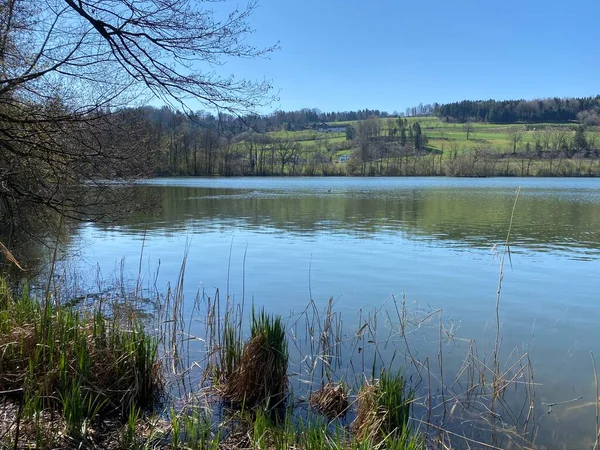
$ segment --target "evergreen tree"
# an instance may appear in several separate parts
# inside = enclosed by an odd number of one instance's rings
[[[573,141],[573,145],[574,149],[579,151],[587,149],[588,146],[584,132],[585,132],[584,126],[583,125],[579,125],[576,130],[576,132]]]
[[[407,142],[407,138],[406,129],[407,128],[403,127],[400,130],[400,144],[403,148],[405,146]]]
[[[354,139],[356,135],[356,131],[354,127],[350,125],[349,124],[346,128],[345,132],[346,134],[346,140],[354,140]]]
[[[519,99],[502,101],[489,100],[471,101],[463,101],[436,106],[433,113],[440,117],[452,117],[461,121],[472,119],[476,121],[484,121],[500,123],[527,122],[565,122],[577,120],[580,114],[590,114],[600,109],[600,96],[594,97],[572,98],[563,99],[559,98],[540,99],[528,101]]]
[[[421,128],[419,122],[415,122],[412,127],[413,133],[413,141],[415,149],[419,150],[423,148],[424,144],[423,139]]]

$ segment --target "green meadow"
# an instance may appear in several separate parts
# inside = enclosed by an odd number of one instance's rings
[[[407,117],[409,125],[419,121],[422,130],[428,140],[426,148],[430,150],[443,151],[446,156],[451,150],[460,153],[474,149],[491,149],[508,152],[513,150],[513,143],[511,139],[511,134],[518,130],[521,134],[517,146],[517,150],[524,150],[528,142],[531,149],[535,149],[536,141],[541,139],[541,134],[548,132],[552,134],[558,131],[563,131],[567,140],[571,141],[575,133],[576,123],[506,124],[478,123],[471,123],[468,139],[465,124],[445,122],[435,117]],[[341,143],[346,141],[345,133],[330,133],[313,130],[302,130],[300,131],[283,131],[267,133],[271,138],[298,141],[306,148],[322,146],[334,143]],[[378,119],[380,127],[380,133],[383,137],[388,134],[388,130],[397,125],[397,118]],[[600,142],[600,129],[588,129],[585,134],[595,142]],[[327,125],[335,126],[350,126],[357,127],[359,121],[347,121],[345,122],[332,122]],[[350,150],[335,151],[338,156]]]

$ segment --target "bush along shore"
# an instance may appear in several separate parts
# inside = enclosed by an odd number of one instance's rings
[[[155,403],[161,390],[161,373],[157,341],[136,319],[126,320],[122,317],[104,315],[102,306],[86,312],[55,305],[49,295],[41,300],[29,295],[26,289],[18,298],[13,297],[5,281],[0,279],[0,409],[0,433],[2,445],[8,448],[43,448],[72,447],[88,441],[103,446],[116,438],[114,429],[122,418],[137,414]]]

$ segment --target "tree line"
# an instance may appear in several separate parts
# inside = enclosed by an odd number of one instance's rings
[[[476,122],[509,123],[523,122],[528,123],[541,123],[545,122],[556,123],[578,121],[588,126],[600,125],[600,95],[593,97],[569,98],[553,98],[533,100],[507,100],[503,101],[487,100],[472,101],[467,100],[435,106],[433,113],[444,120],[453,120],[463,122],[472,121]]]
[[[214,113],[203,111],[182,111],[188,116],[195,122],[201,123],[205,127],[215,129],[219,128],[224,132],[232,134],[239,134],[245,132],[265,132],[285,130],[290,131],[296,131],[306,129],[315,129],[332,122],[346,122],[364,120],[371,118],[386,118],[391,116],[385,111],[365,109],[354,111],[330,112],[322,112],[318,109],[304,108],[296,111],[286,111],[278,110],[271,113],[262,115],[251,113],[242,115],[229,113],[225,111]],[[147,114],[152,115],[157,114],[156,108],[147,108]],[[169,109],[181,111],[181,109],[169,107]]]
[[[248,132],[294,131],[324,128],[330,123],[336,122],[340,123],[362,121],[374,118],[379,119],[407,117],[436,116],[446,121],[469,123],[474,122],[509,123],[553,123],[578,122],[586,126],[600,126],[600,96],[576,98],[553,98],[536,100],[476,101],[467,100],[446,104],[422,104],[407,108],[405,113],[390,113],[376,109],[363,109],[352,111],[323,112],[316,108],[305,108],[293,111],[278,110],[271,113],[262,115],[251,113],[242,115],[221,111],[214,113],[199,111],[194,112],[183,110],[183,113],[206,128],[214,129],[226,134],[235,135]],[[152,116],[159,114],[157,108],[148,108],[146,113]],[[170,107],[173,111],[178,109]]]
[[[365,175],[384,172],[384,165],[389,165],[392,158],[430,152],[426,147],[428,139],[418,122],[410,122],[403,117],[382,119],[374,117],[345,126],[332,137],[331,133],[310,129],[299,132],[289,132],[285,129],[270,133],[260,132],[246,125],[240,127],[240,119],[227,116],[217,117],[200,113],[185,114],[165,106],[161,108],[145,107],[125,110],[115,113],[124,128],[131,126],[127,122],[135,119],[137,128],[142,127],[144,136],[143,142],[147,143],[145,160],[155,176],[220,176],[321,175],[346,175],[348,168],[339,166],[340,151],[351,156],[351,172]]]

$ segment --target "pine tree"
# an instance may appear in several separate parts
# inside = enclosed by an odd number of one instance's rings
[[[352,140],[354,139],[356,135],[356,131],[354,127],[350,125],[349,124],[346,128],[345,132],[346,134],[346,140]]]
[[[579,125],[576,130],[576,131],[573,142],[574,149],[579,151],[587,149],[588,145],[585,136],[584,132],[585,130],[583,125]]]
[[[406,128],[404,127],[402,127],[400,131],[400,145],[403,147],[405,147],[407,140]]]
[[[413,131],[413,140],[415,149],[419,150],[423,148],[423,138],[421,128],[419,122],[415,122],[412,127]]]

